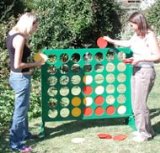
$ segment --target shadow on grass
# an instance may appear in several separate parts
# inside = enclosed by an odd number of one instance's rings
[[[53,127],[45,127],[45,137],[41,139],[38,140],[41,141],[48,139],[51,139],[55,137],[58,137],[64,135],[70,134],[86,129],[96,127],[104,127],[116,125],[116,126],[121,125],[126,125],[126,119],[128,118],[117,118],[119,119],[115,118],[117,119],[98,119],[90,120],[76,121],[78,120],[74,121],[71,121],[67,123],[62,124],[52,128]]]
[[[150,115],[151,119],[155,118],[155,117],[159,116],[159,120],[157,120],[157,121],[154,125],[153,123],[153,128],[157,135],[158,134],[159,136],[160,132],[160,108],[158,109],[159,108],[155,109],[151,109],[150,111]]]
[[[72,121],[68,121],[67,123],[63,123],[52,128],[53,127],[45,127],[45,136],[44,138],[40,138],[33,141],[29,141],[27,144],[32,146],[37,144],[39,142],[44,141],[48,139],[53,139],[51,138],[58,137],[64,135],[70,134],[86,129],[94,127],[101,127],[117,125],[126,125],[126,119],[128,118],[118,118],[114,119],[103,119],[85,120],[79,120],[81,121],[76,120]],[[2,152],[0,149],[0,152],[8,153],[12,153],[9,148],[9,139],[8,141],[9,135],[7,130],[1,138],[0,142],[2,142],[1,144]],[[36,126],[38,126],[37,124]]]
[[[65,123],[52,128],[53,127],[45,127],[45,137],[41,139],[39,139],[39,141],[43,141],[45,139],[52,139],[50,138],[58,137],[64,135],[71,134],[80,131],[84,129],[86,129],[94,127],[102,127],[114,125],[126,125],[127,118],[117,118],[113,119],[96,119],[92,120],[70,121],[69,123]],[[160,109],[158,108],[156,109],[151,109],[150,112],[151,119],[156,118],[154,117],[160,116]],[[154,131],[158,134],[160,134],[160,120],[158,120],[153,126]]]
[[[0,136],[0,153],[11,153],[11,150],[9,148],[9,138],[8,140],[9,136],[8,132],[6,129],[5,132],[4,130]]]

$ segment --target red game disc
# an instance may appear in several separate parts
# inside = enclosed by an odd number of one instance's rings
[[[84,115],[86,116],[90,116],[92,113],[92,109],[90,107],[86,107],[84,110]]]
[[[102,115],[104,113],[104,109],[101,107],[97,107],[95,110],[95,114],[98,115]]]
[[[98,105],[99,105],[103,104],[104,100],[105,99],[101,96],[97,96],[95,99],[95,103]]]
[[[97,46],[100,48],[105,48],[108,44],[108,43],[103,37],[99,37],[97,40]]]
[[[107,114],[111,115],[114,114],[115,110],[114,106],[108,106],[106,110]]]
[[[90,86],[86,86],[83,88],[83,92],[88,95],[92,93],[92,87]]]
[[[113,140],[119,141],[122,141],[126,139],[127,137],[127,135],[120,134],[115,136],[114,135]]]
[[[102,133],[97,135],[100,139],[112,139],[112,136],[109,134]]]

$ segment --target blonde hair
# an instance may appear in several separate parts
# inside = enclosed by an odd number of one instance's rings
[[[32,33],[33,27],[36,22],[38,22],[38,20],[35,14],[28,12],[27,12],[23,14],[19,19],[17,23],[13,29],[23,34],[28,35]]]

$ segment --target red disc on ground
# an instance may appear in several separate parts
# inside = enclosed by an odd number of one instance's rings
[[[92,87],[90,86],[86,86],[83,88],[83,92],[88,95],[92,93]]]
[[[101,107],[97,107],[95,110],[95,114],[98,115],[102,115],[104,113],[104,109]]]
[[[108,44],[108,43],[103,37],[99,37],[97,40],[97,46],[100,48],[105,48]]]
[[[112,106],[109,106],[109,108],[108,106],[106,110],[107,114],[111,115],[114,114],[115,110],[116,109]]]
[[[112,139],[112,136],[109,134],[101,133],[97,135],[100,139]]]
[[[92,109],[90,107],[86,107],[84,110],[84,115],[86,116],[90,116],[92,113]]]
[[[127,135],[120,134],[115,136],[114,135],[113,140],[119,141],[122,141],[126,139],[127,137]]]
[[[95,99],[95,103],[98,105],[99,105],[103,104],[104,100],[105,99],[101,96],[97,96]]]

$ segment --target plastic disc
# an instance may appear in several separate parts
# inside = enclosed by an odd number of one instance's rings
[[[45,63],[48,59],[48,58],[45,54],[41,53],[36,53],[34,56],[34,61],[37,62],[43,60]]]
[[[102,38],[104,37],[99,37],[97,40],[97,46],[100,48],[105,48],[108,44],[108,42],[104,39]]]

